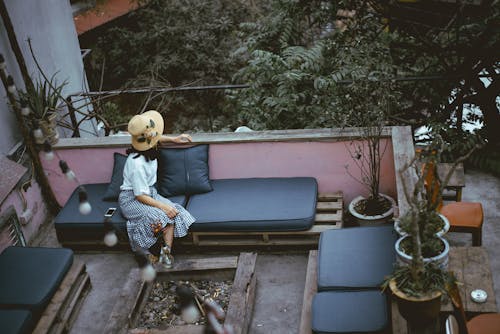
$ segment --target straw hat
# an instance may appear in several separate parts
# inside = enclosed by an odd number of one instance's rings
[[[151,149],[156,145],[163,133],[164,125],[163,117],[156,110],[150,110],[145,113],[133,116],[128,123],[128,132],[132,135],[131,143],[134,148],[139,151],[145,151]]]

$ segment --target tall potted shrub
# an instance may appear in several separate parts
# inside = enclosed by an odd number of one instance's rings
[[[393,216],[395,201],[387,195],[380,192],[381,162],[389,143],[383,140],[385,127],[396,102],[396,96],[389,93],[391,84],[366,79],[353,82],[352,88],[358,90],[355,98],[347,93],[346,103],[353,104],[353,111],[347,115],[344,121],[345,125],[351,127],[358,127],[361,135],[358,139],[351,141],[347,148],[353,160],[354,165],[359,171],[359,176],[355,176],[349,165],[345,166],[347,173],[364,186],[368,192],[354,198],[349,205],[349,211],[359,225],[373,225],[388,222]]]
[[[428,326],[438,317],[441,304],[441,295],[446,291],[446,287],[453,278],[446,268],[447,261],[442,262],[436,261],[439,252],[443,252],[447,247],[446,241],[440,237],[438,231],[443,227],[443,222],[437,213],[437,207],[441,201],[442,191],[441,185],[447,184],[453,171],[458,164],[467,158],[469,154],[457,160],[454,166],[442,182],[438,178],[435,168],[444,144],[437,135],[430,145],[424,149],[408,164],[399,173],[403,188],[405,201],[402,214],[402,228],[406,234],[396,243],[395,247],[407,254],[409,260],[398,264],[392,274],[387,277],[384,283],[384,288],[389,288],[396,298],[401,315],[408,321],[411,328],[422,328]],[[402,247],[401,243],[402,238],[407,238],[406,246]]]

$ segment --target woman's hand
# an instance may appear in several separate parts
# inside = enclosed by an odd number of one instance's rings
[[[183,143],[192,142],[192,137],[188,134],[182,134],[172,138],[172,142],[177,143]]]
[[[172,219],[177,216],[178,212],[178,210],[174,207],[167,204],[161,203],[159,206],[160,209],[165,212],[170,219]]]

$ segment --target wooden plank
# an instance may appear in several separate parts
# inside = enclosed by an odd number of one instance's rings
[[[130,272],[126,281],[120,293],[116,298],[116,302],[107,323],[103,333],[125,333],[130,321],[133,317],[131,315],[136,307],[137,302],[140,298],[144,288],[144,283],[141,278],[141,273],[139,268],[133,268]]]
[[[336,192],[329,192],[319,193],[318,196],[318,202],[330,201],[334,201],[332,202],[338,201],[342,202],[343,196],[343,195],[342,191],[338,191]]]
[[[338,201],[336,202],[326,201],[324,202],[317,202],[316,209],[317,212],[342,210],[343,208],[342,202]]]
[[[411,127],[407,126],[403,127],[392,127],[392,140],[394,159],[394,163],[396,174],[397,200],[398,208],[394,211],[400,216],[404,215],[408,210],[409,206],[404,194],[403,181],[407,188],[408,189],[413,189],[417,177],[415,173],[410,169],[401,175],[400,172],[415,156],[415,152]]]
[[[222,257],[211,257],[195,259],[183,259],[176,262],[173,268],[169,269],[165,269],[160,266],[156,268],[158,274],[165,272],[172,273],[176,272],[195,271],[213,270],[231,268],[237,268],[238,262],[238,256],[226,256]]]
[[[131,329],[127,332],[130,334],[204,334],[204,327],[199,325],[184,325],[182,326],[172,326],[168,328],[164,329],[157,329],[137,328]]]
[[[465,295],[463,300],[465,309],[468,314],[486,313],[490,312],[497,313],[497,307],[490,266],[488,255],[485,248],[480,247],[465,247],[465,258],[464,267]],[[485,303],[476,303],[471,300],[471,292],[476,289],[481,289],[487,292],[488,297]]]
[[[243,132],[192,133],[193,144],[237,143],[254,142],[271,142],[310,141],[332,141],[351,140],[363,137],[363,132],[361,128],[323,128],[319,129],[276,130],[261,131]],[[94,148],[103,147],[107,148],[114,147],[128,147],[130,144],[130,137],[127,135],[123,136],[92,137],[72,138],[60,138],[58,142],[52,148],[56,150],[65,149],[71,149]],[[391,134],[391,127],[385,127],[382,132],[382,137],[389,137]]]
[[[77,281],[79,276],[85,274],[85,264],[79,260],[74,260],[72,265],[53,296],[49,304],[46,308],[32,333],[46,333],[50,331],[52,327],[57,321],[64,304],[68,302],[67,299],[73,288],[75,281]]]
[[[342,219],[342,213],[340,212],[336,212],[338,213],[320,213],[316,214],[315,218],[315,222],[320,223],[333,223],[340,222]]]
[[[75,285],[73,291],[71,295],[67,300],[68,301],[67,305],[63,306],[61,314],[58,318],[58,324],[60,328],[58,331],[52,330],[51,333],[66,333],[70,330],[83,303],[84,299],[91,287],[90,278],[88,273],[84,272],[79,278],[79,283]]]
[[[257,255],[256,253],[240,253],[237,268],[229,302],[228,311],[225,320],[225,325],[232,326],[234,334],[244,334],[248,333],[248,329],[252,315],[255,295],[256,278],[255,271],[255,267]]]
[[[459,288],[460,293],[460,297],[464,302],[465,298],[465,293],[463,288],[464,284],[464,280],[463,273],[464,266],[465,248],[463,247],[451,247],[449,251],[449,260],[448,269],[453,272],[457,280]],[[442,304],[442,311],[449,312],[453,312],[453,306],[447,297],[446,302]]]
[[[224,246],[236,246],[234,247],[243,246],[300,246],[304,245],[305,246],[309,245],[313,246],[317,245],[319,236],[313,239],[312,235],[311,237],[300,239],[291,239],[271,240],[268,242],[261,240],[239,239],[235,238],[226,240],[200,240],[199,246],[215,247]]]
[[[299,334],[311,334],[312,315],[311,311],[312,305],[312,301],[317,291],[317,250],[311,250],[309,253],[304,290],[302,306],[300,322],[299,327]]]

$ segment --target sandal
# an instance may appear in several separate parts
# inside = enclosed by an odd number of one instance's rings
[[[167,245],[163,247],[162,246],[160,254],[159,263],[164,267],[168,269],[170,269],[173,267],[174,259],[170,252],[170,247]]]

